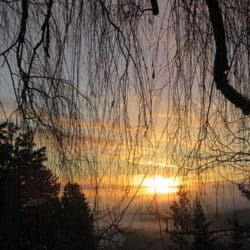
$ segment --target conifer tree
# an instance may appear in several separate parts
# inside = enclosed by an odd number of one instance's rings
[[[79,184],[69,182],[65,185],[63,195],[61,200],[63,208],[62,236],[63,243],[64,249],[75,250],[80,250],[78,249],[87,250],[96,250],[96,241],[94,233],[93,222],[93,217],[92,215],[84,194],[81,192]]]
[[[21,246],[28,245],[36,244],[38,239],[46,238],[47,230],[53,224],[49,217],[44,215],[50,215],[49,205],[50,201],[56,199],[59,191],[60,185],[57,178],[50,169],[46,168],[44,163],[46,160],[46,152],[45,148],[35,148],[34,137],[32,132],[22,133],[13,123],[4,123],[0,125],[0,193],[1,197],[0,202],[0,249],[21,249]],[[33,228],[33,233],[36,232],[32,237],[30,228]],[[41,220],[37,220],[38,217],[44,218]],[[29,247],[34,248],[34,246]]]
[[[194,237],[192,245],[192,250],[210,250],[214,249],[212,240],[213,240],[212,234],[209,231],[209,224],[206,219],[202,205],[200,199],[196,198],[194,202],[193,213],[193,225]]]
[[[190,202],[188,196],[188,192],[186,191],[184,186],[180,186],[178,193],[177,191],[178,201],[173,201],[173,202],[170,208],[172,212],[173,216],[174,229],[170,232],[170,238],[174,244],[177,248],[178,249],[188,249],[189,244],[189,240],[187,234],[186,234],[189,230],[190,232],[191,218],[191,207]]]
[[[242,240],[242,236],[240,231],[240,227],[238,219],[236,213],[234,213],[233,222],[232,221],[233,230],[231,234],[231,236],[229,244],[231,250],[243,250],[244,248]]]

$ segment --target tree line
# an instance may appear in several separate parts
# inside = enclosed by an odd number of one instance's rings
[[[188,192],[184,186],[180,186],[177,195],[177,199],[171,204],[170,208],[173,224],[171,229],[166,231],[170,240],[169,249],[174,250],[213,250],[222,249],[238,250],[249,249],[250,245],[249,243],[250,235],[250,228],[249,224],[241,226],[236,212],[235,211],[232,218],[229,222],[224,222],[223,229],[214,229],[213,224],[206,216],[202,203],[201,198],[196,197],[193,203],[190,201]],[[228,224],[226,229],[226,224]]]
[[[82,192],[79,184],[68,182],[64,187],[62,196],[59,198],[60,185],[58,177],[54,175],[52,171],[45,166],[46,156],[46,148],[35,148],[34,137],[33,132],[22,133],[13,123],[2,123],[0,127],[0,204],[0,249],[7,250],[28,250],[49,249],[72,250],[95,250],[97,243],[94,231],[93,217],[85,196]]]
[[[0,203],[0,249],[7,250],[37,250],[41,249],[62,250],[93,250],[97,249],[97,239],[94,228],[94,219],[86,199],[84,195],[81,191],[80,184],[69,182],[64,186],[62,195],[59,195],[60,191],[60,186],[59,179],[50,169],[45,166],[46,156],[46,148],[37,148],[34,142],[34,134],[31,132],[22,133],[18,127],[11,123],[4,123],[0,125]],[[193,250],[204,249],[202,250],[225,249],[247,249],[249,245],[248,241],[250,237],[249,233],[250,229],[249,225],[243,229],[240,225],[236,213],[231,222],[229,230],[212,230],[212,224],[207,220],[201,200],[197,197],[193,202],[190,201],[189,194],[184,186],[180,186],[177,195],[177,199],[171,204],[170,209],[173,224],[171,230],[167,230],[170,241],[167,249],[180,250],[189,249]],[[249,191],[239,186],[240,192],[248,198]],[[223,237],[220,236],[222,231],[224,233]]]

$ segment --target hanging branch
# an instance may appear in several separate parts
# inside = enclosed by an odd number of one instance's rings
[[[159,9],[157,0],[150,0],[151,2],[153,15],[158,15],[159,13]]]
[[[225,39],[225,32],[224,27],[223,20],[220,8],[217,0],[205,0],[208,7],[210,18],[211,23],[213,28],[214,38],[216,46],[216,51],[214,65],[214,79],[217,89],[219,89],[226,99],[228,100],[237,107],[240,108],[245,115],[250,115],[250,99],[240,93],[229,84],[227,77],[229,68],[227,56],[227,51]]]

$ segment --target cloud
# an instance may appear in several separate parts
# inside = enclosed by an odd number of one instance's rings
[[[146,166],[150,166],[164,168],[178,168],[178,166],[174,164],[161,162],[149,161],[141,161],[131,160],[128,162],[135,164]]]

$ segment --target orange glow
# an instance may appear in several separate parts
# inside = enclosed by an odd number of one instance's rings
[[[157,176],[152,176],[154,177],[146,177],[142,182],[142,187],[145,187],[147,191],[147,193],[151,194],[156,193],[162,194],[165,193],[173,193],[178,191],[178,186],[181,184],[179,179],[178,178]]]

